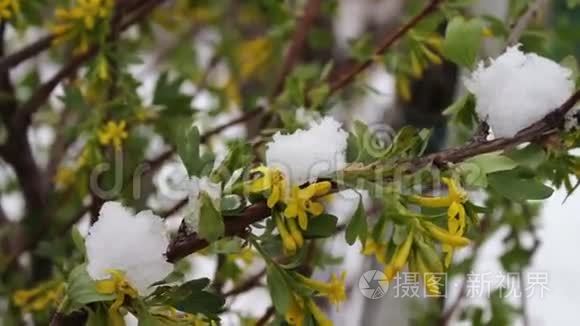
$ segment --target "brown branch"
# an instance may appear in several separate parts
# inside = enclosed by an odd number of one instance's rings
[[[0,71],[6,71],[16,66],[26,60],[39,54],[50,47],[52,43],[56,36],[52,34],[41,37],[41,38],[36,41],[13,53],[0,59]]]
[[[562,126],[565,116],[575,105],[580,99],[580,88],[564,103],[542,119],[517,133],[514,137],[508,138],[500,138],[489,141],[476,141],[463,146],[446,150],[428,155],[420,158],[400,163],[406,166],[409,172],[414,172],[434,162],[445,163],[457,163],[469,158],[482,154],[507,149],[523,143],[528,142],[555,132]]]
[[[274,314],[275,310],[273,306],[270,306],[265,312],[263,316],[257,321],[255,325],[258,326],[262,326],[267,324],[267,323]]]
[[[251,224],[266,218],[271,215],[271,210],[267,206],[265,202],[261,201],[246,208],[240,216],[226,220],[225,223],[225,231],[224,236],[228,237],[242,234]],[[166,257],[169,262],[174,262],[192,253],[207,247],[209,244],[207,240],[198,238],[196,234],[192,235],[178,235],[170,244],[166,253]]]
[[[432,0],[413,18],[409,22],[402,26],[393,33],[386,36],[379,47],[375,51],[372,57],[357,65],[345,73],[335,82],[331,83],[330,90],[330,94],[332,94],[353,82],[358,75],[372,65],[376,56],[382,55],[397,41],[424,19],[436,11],[441,3],[446,0]]]
[[[265,268],[260,271],[260,272],[244,281],[243,283],[236,287],[228,291],[223,294],[224,297],[235,296],[237,295],[248,291],[259,285],[261,280],[266,274],[266,270]]]
[[[300,55],[304,48],[309,31],[320,12],[322,0],[309,0],[306,5],[304,11],[297,28],[294,33],[289,47],[283,62],[281,71],[277,78],[271,97],[272,98],[278,95],[282,91],[286,78],[300,57]]]

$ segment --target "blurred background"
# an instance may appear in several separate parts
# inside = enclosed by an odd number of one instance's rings
[[[129,54],[138,60],[130,60],[129,72],[140,85],[136,88],[144,108],[153,105],[163,72],[182,77],[180,89],[191,100],[184,105],[196,114],[198,125],[203,132],[242,116],[248,108],[265,101],[264,87],[276,94],[285,82],[271,83],[271,69],[281,67],[282,49],[275,39],[293,32],[296,26],[284,23],[284,13],[276,12],[275,1],[172,1],[152,14],[153,25],[148,26],[146,41]],[[466,72],[449,63],[427,66],[420,77],[409,77],[379,62],[370,68],[361,81],[362,89],[350,90],[324,114],[332,115],[348,127],[358,119],[372,126],[396,129],[408,124],[423,128],[432,128],[434,136],[428,150],[433,151],[462,143],[469,135],[467,130],[453,128],[442,112],[464,93],[462,79]],[[566,199],[566,190],[559,190],[539,207],[539,215],[532,221],[538,232],[522,237],[529,247],[538,247],[524,273],[542,272],[548,275],[547,292],[527,298],[512,296],[499,303],[489,298],[497,282],[487,291],[461,301],[461,305],[481,308],[484,315],[499,314],[498,309],[525,309],[526,315],[508,323],[522,325],[577,325],[576,309],[580,300],[580,285],[574,278],[580,274],[580,265],[575,256],[575,249],[580,247],[580,215],[580,197],[577,193]],[[300,64],[300,73],[307,75],[312,66],[322,66],[333,60],[328,73],[337,76],[352,67],[357,56],[361,56],[387,33],[404,23],[420,1],[389,0],[290,1],[298,8],[316,7],[323,13],[315,17],[314,26],[307,36],[307,47],[296,59]],[[359,243],[349,248],[340,235],[324,244],[337,262],[332,268],[316,269],[313,276],[324,280],[331,272],[346,270],[349,299],[339,310],[327,307],[336,325],[400,325],[427,324],[420,316],[429,316],[429,306],[425,299],[395,298],[391,290],[383,298],[372,300],[364,297],[359,288],[359,279],[367,270],[382,269],[373,258],[362,256]],[[482,15],[511,25],[531,3],[537,7],[530,30],[520,37],[525,48],[558,60],[569,54],[580,55],[580,7],[574,11],[566,9],[566,0],[527,1],[523,0],[479,0],[468,9],[474,15]],[[44,113],[35,119],[27,133],[34,159],[42,166],[48,168],[54,155],[54,146],[62,140],[59,129],[76,121],[58,121],[58,115],[66,109],[61,99],[67,95],[66,85],[59,85],[51,95]],[[187,175],[180,161],[174,159],[166,162],[144,182],[145,194],[135,203],[162,212],[174,206],[184,196],[176,187]],[[1,161],[0,230],[21,220],[26,209],[26,202],[17,180],[17,172],[9,162]],[[11,77],[19,85],[36,85],[50,79],[61,68],[62,54],[48,51],[18,66]],[[227,299],[232,312],[225,317],[224,325],[240,325],[240,315],[259,318],[271,304],[266,287],[258,287]],[[506,251],[504,239],[509,229],[495,230],[480,248],[472,269],[475,274],[506,275],[500,259]],[[250,119],[245,123],[226,129],[210,139],[210,148],[224,156],[229,142],[267,132],[258,120]],[[153,159],[170,148],[158,130],[145,126],[135,131],[144,138],[143,157]],[[218,263],[215,256],[194,255],[187,258],[189,266],[184,267],[188,278],[212,277]],[[41,26],[23,31],[9,27],[5,31],[7,53],[43,36],[45,32]],[[481,58],[494,57],[505,50],[505,39],[490,37],[485,39],[481,52]],[[460,275],[450,280],[447,298],[439,303],[448,308],[460,294],[464,277]],[[63,165],[76,159],[86,144],[83,139],[71,139],[69,148],[61,154]],[[296,110],[287,110],[299,127],[322,113],[302,108],[296,102]],[[264,267],[250,257],[236,257],[235,261],[248,277],[257,273]],[[353,214],[358,200],[356,196],[333,210],[340,219],[346,220]],[[86,234],[92,213],[87,211],[76,224],[82,234]],[[140,29],[130,28],[125,32],[129,46],[144,32]],[[166,221],[174,231],[179,227],[182,217],[177,210]],[[472,324],[457,313],[441,325]],[[64,174],[56,174],[53,181],[58,187],[70,182]],[[227,46],[235,47],[236,58],[223,57]],[[20,97],[29,96],[32,87],[18,87]],[[235,41],[228,43],[223,39],[236,29]],[[469,252],[458,252],[457,262],[469,256]],[[31,259],[23,254],[19,261],[26,265]],[[485,194],[475,194],[481,204],[485,201]],[[271,10],[268,17],[255,8]]]

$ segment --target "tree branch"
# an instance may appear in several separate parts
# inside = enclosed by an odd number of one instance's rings
[[[446,0],[430,0],[426,7],[407,23],[398,29],[393,33],[386,36],[379,47],[375,51],[372,57],[357,65],[344,74],[335,82],[331,83],[330,90],[330,94],[332,94],[353,82],[358,75],[372,65],[376,56],[382,55],[397,41],[424,19],[436,11],[441,3]]]
[[[271,211],[263,200],[247,207],[240,216],[225,221],[225,237],[233,236],[242,234],[251,224],[264,219],[271,215]],[[166,257],[169,262],[174,262],[192,253],[207,247],[209,244],[207,240],[198,238],[196,234],[191,235],[179,235],[171,241],[166,253]]]
[[[532,20],[536,15],[548,2],[548,0],[536,0],[529,5],[527,11],[518,19],[508,37],[507,41],[507,45],[510,46],[516,45],[527,28]]]
[[[407,167],[409,172],[414,172],[434,162],[453,163],[457,163],[474,156],[481,154],[507,149],[552,133],[562,126],[565,116],[575,105],[580,99],[580,88],[564,103],[546,116],[541,120],[522,130],[513,137],[509,138],[500,138],[489,141],[473,142],[463,146],[446,150],[428,155],[421,158],[411,160],[400,163]]]
[[[475,156],[486,153],[507,149],[522,143],[530,141],[554,132],[561,126],[566,115],[580,99],[580,90],[577,90],[565,103],[541,120],[521,131],[512,138],[501,138],[490,141],[478,142],[473,142],[463,146],[446,150],[402,163],[405,173],[413,173],[435,161],[456,163]],[[258,202],[246,208],[240,217],[225,221],[226,226],[225,237],[238,235],[245,231],[251,224],[271,216],[271,211],[264,202]],[[166,255],[168,261],[174,262],[209,245],[206,240],[198,238],[196,234],[190,235],[181,234],[170,243]]]
[[[309,0],[306,5],[304,11],[304,15],[300,18],[300,22],[292,37],[292,40],[285,57],[282,66],[282,68],[277,78],[271,97],[272,98],[276,96],[282,91],[287,75],[289,74],[299,58],[301,53],[303,50],[308,33],[320,12],[322,0]]]

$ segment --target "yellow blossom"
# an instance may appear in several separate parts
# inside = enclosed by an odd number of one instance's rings
[[[397,92],[402,99],[407,102],[410,101],[411,97],[411,88],[409,79],[405,76],[398,76],[396,83]]]
[[[410,55],[411,59],[411,70],[413,77],[417,78],[421,78],[423,74],[423,68],[419,60],[419,58],[416,52],[415,51],[411,51]]]
[[[98,132],[98,136],[99,142],[103,145],[108,145],[113,144],[116,150],[120,150],[123,140],[127,138],[128,134],[126,130],[126,122],[122,120],[119,122],[110,121]]]
[[[277,215],[274,219],[279,233],[282,241],[283,248],[286,254],[293,255],[296,251],[298,247],[294,238],[290,233],[287,228],[284,219],[278,216]]]
[[[366,256],[375,255],[376,260],[380,263],[382,264],[386,264],[386,254],[387,246],[386,244],[378,243],[372,239],[371,238],[367,238],[365,245],[363,249],[362,254]]]
[[[453,179],[442,177],[442,182],[446,184],[448,188],[448,195],[443,197],[434,197],[412,196],[410,199],[424,207],[448,207],[447,213],[448,217],[448,230],[450,235],[460,237],[464,234],[466,226],[466,213],[464,205],[468,198],[467,194]],[[445,265],[448,267],[451,261],[455,247],[448,242],[443,244],[442,249],[446,254],[445,261]],[[434,237],[446,236],[433,227],[429,228]]]
[[[296,186],[292,189],[292,193],[286,204],[287,204],[284,214],[287,218],[298,218],[298,224],[303,230],[307,230],[308,219],[308,215],[317,216],[323,213],[325,207],[320,203],[315,201],[314,199],[328,193],[331,188],[331,182],[326,181],[311,184],[305,188],[302,189]]]
[[[171,322],[170,325],[180,325],[203,326],[208,326],[212,324],[209,321],[205,319],[203,315],[199,314],[193,314],[179,311],[173,307],[169,306],[155,306],[150,308],[150,313],[157,318],[166,320]]]
[[[20,12],[20,1],[22,0],[0,0],[0,17],[3,19],[10,19],[12,18],[14,14],[16,14]]]
[[[304,307],[304,300],[294,294],[291,299],[289,307],[285,314],[285,318],[289,325],[301,326],[304,325],[305,312]]]
[[[324,313],[314,302],[312,299],[308,299],[306,303],[307,306],[315,320],[317,325],[322,326],[332,326],[333,324],[331,320]]]
[[[412,228],[408,234],[406,238],[397,248],[389,265],[385,269],[385,273],[388,281],[391,281],[396,275],[406,264],[410,254],[413,241],[414,230]]]
[[[63,297],[64,295],[65,284],[61,281],[50,281],[41,284],[35,288],[19,290],[15,291],[13,298],[14,304],[19,307],[24,311],[42,311],[52,306],[56,306]]]
[[[435,274],[431,271],[429,271],[425,264],[421,255],[415,255],[416,263],[419,273],[423,279],[426,290],[428,295],[432,295],[433,296],[441,294],[438,279]]]
[[[72,184],[75,180],[75,176],[76,172],[73,168],[67,167],[62,167],[57,170],[55,177],[54,175],[54,182],[56,186],[61,188],[65,188]]]
[[[249,172],[261,174],[258,178],[250,182],[248,189],[249,192],[256,193],[269,191],[269,195],[267,201],[268,208],[274,207],[285,195],[285,180],[284,176],[280,170],[263,166],[256,167]]]
[[[56,22],[51,28],[53,33],[56,34],[55,42],[58,43],[69,40],[73,40],[77,41],[76,52],[85,52],[88,50],[90,39],[100,36],[94,33],[95,27],[101,22],[108,24],[114,4],[114,0],[77,0],[72,8],[56,8],[55,13]]]
[[[342,272],[339,277],[333,274],[330,279],[328,283],[323,282],[316,280],[300,275],[297,276],[303,284],[312,289],[316,291],[321,295],[326,296],[331,303],[337,305],[346,300],[346,295],[345,282],[346,272]]]
[[[115,294],[115,299],[109,308],[108,314],[109,320],[109,325],[114,326],[123,326],[124,324],[123,316],[119,310],[124,303],[125,297],[136,298],[138,297],[138,293],[129,283],[122,272],[117,270],[112,270],[108,271],[111,276],[109,279],[98,281],[96,284],[96,291],[102,294]]]

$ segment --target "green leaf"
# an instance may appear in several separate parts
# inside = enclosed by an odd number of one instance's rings
[[[88,309],[88,317],[86,326],[102,326],[107,324],[108,318],[107,312],[103,307],[102,305],[97,305],[94,310],[92,309]]]
[[[222,212],[229,212],[236,211],[240,209],[242,205],[242,199],[239,195],[231,194],[229,195],[225,195],[221,200],[220,209],[221,207]]]
[[[223,218],[218,210],[214,206],[210,197],[204,192],[202,192],[201,197],[201,208],[199,220],[199,233],[200,237],[209,241],[212,242],[218,239],[224,235],[225,230],[225,226]]]
[[[360,240],[364,247],[366,241],[367,231],[368,233],[367,227],[366,214],[361,198],[359,201],[357,208],[353,216],[346,229],[345,233],[345,237],[346,241],[349,245],[353,245],[358,237]]]
[[[218,319],[218,314],[222,311],[225,300],[219,296],[206,290],[210,282],[208,278],[201,278],[186,282],[178,287],[172,287],[166,286],[157,288],[155,292],[150,296],[149,305],[170,305],[181,311],[193,314],[201,313],[212,319]]]
[[[272,298],[272,302],[276,310],[279,314],[284,315],[288,309],[291,301],[291,291],[281,269],[274,265],[270,265],[267,269],[267,283],[271,298]]]
[[[482,38],[482,34],[483,22],[478,19],[474,19],[467,21],[463,18],[458,16],[452,19],[447,26],[445,38],[443,45],[443,53],[448,59],[461,66],[468,68],[472,68],[476,61]]]
[[[200,149],[200,134],[198,128],[191,125],[191,120],[186,120],[176,127],[175,144],[177,152],[185,166],[190,176],[200,176],[203,166],[201,166]]]
[[[514,171],[502,171],[494,173],[488,175],[489,186],[496,192],[504,197],[515,201],[536,200],[546,199],[553,193],[553,189],[534,179],[521,177]]]
[[[308,238],[312,238],[327,237],[332,236],[336,231],[337,217],[329,214],[324,214],[310,219],[307,230],[304,232],[304,236]]]
[[[86,265],[84,264],[78,266],[71,271],[68,280],[67,295],[70,300],[83,305],[94,302],[109,301],[114,299],[116,295],[110,294],[102,294],[96,291],[96,283],[89,275],[86,270]]]
[[[566,2],[569,9],[573,9],[577,6],[580,5],[580,0],[567,0],[567,2]]]
[[[485,187],[487,186],[487,175],[497,172],[512,170],[518,166],[516,162],[508,157],[500,154],[499,152],[482,154],[467,160],[460,165],[461,169],[467,172],[466,175],[466,182],[471,185]]]
[[[446,116],[453,116],[459,113],[466,105],[470,97],[474,95],[470,94],[466,94],[457,100],[444,110],[442,114]]]
[[[85,241],[84,243],[84,238],[80,233],[77,227],[76,226],[72,228],[71,232],[71,236],[74,244],[77,250],[83,254],[83,256],[84,256],[86,252]]]
[[[167,73],[163,73],[157,81],[153,96],[153,104],[165,107],[164,113],[169,114],[178,114],[182,115],[191,113],[191,103],[192,97],[181,93],[180,88],[184,80],[180,78],[170,81]]]
[[[530,169],[534,169],[538,168],[541,164],[545,162],[547,156],[546,152],[543,147],[535,144],[531,144],[523,148],[515,150],[507,154],[508,157],[515,161],[518,165],[526,167]]]

